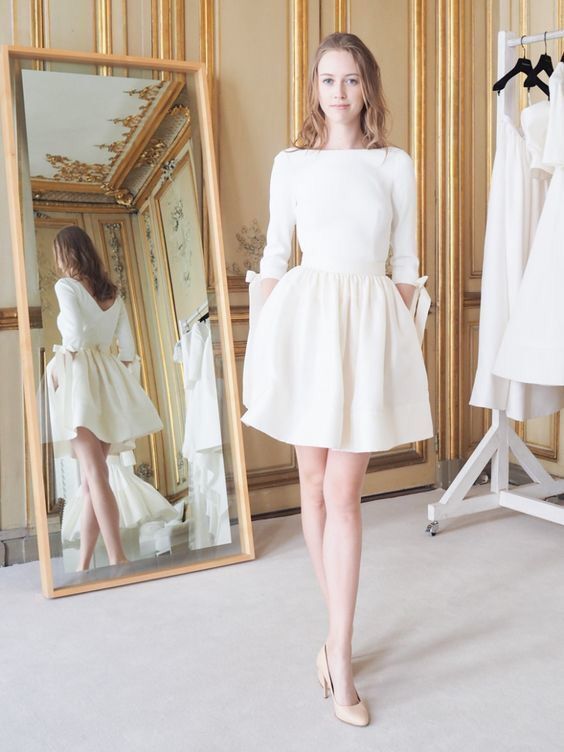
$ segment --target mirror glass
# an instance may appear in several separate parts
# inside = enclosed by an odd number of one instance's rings
[[[54,588],[222,559],[242,552],[240,529],[241,501],[234,492],[232,444],[228,422],[224,372],[226,345],[221,341],[202,172],[202,149],[196,85],[190,74],[62,64],[20,60],[12,62],[19,175],[37,407],[40,421],[42,468]],[[107,475],[91,467],[102,450]]]

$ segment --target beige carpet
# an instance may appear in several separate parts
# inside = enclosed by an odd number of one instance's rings
[[[354,646],[356,686],[369,705],[374,720],[366,729],[347,726],[333,716],[331,699],[324,700],[314,671],[315,656],[325,636],[326,618],[302,537],[299,515],[254,522],[257,561],[128,587],[47,602],[40,594],[36,563],[0,569],[0,749],[12,752],[216,752],[536,752],[564,751],[564,530],[556,525],[502,509],[444,523],[435,539],[425,535],[427,502],[440,498],[440,490],[419,495],[363,503],[364,547]]]

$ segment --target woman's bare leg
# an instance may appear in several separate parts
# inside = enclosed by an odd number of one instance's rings
[[[327,641],[327,651],[329,667],[333,681],[336,703],[343,705],[352,705],[358,702],[352,674],[352,645],[353,623],[359,579],[362,538],[360,500],[363,481],[371,453],[347,452],[328,450],[323,489],[327,515],[323,543],[323,560],[329,598],[329,635]]]
[[[301,517],[303,533],[317,579],[328,608],[329,602],[323,560],[323,540],[326,516],[325,503],[323,496],[323,486],[328,449],[308,446],[295,446],[298,462],[300,485],[301,509]]]
[[[77,437],[72,442],[74,452],[79,462],[81,474],[81,478],[86,479],[89,488],[92,505],[108,554],[109,563],[113,565],[127,561],[122,545],[119,528],[119,512],[116,500],[109,484],[109,472],[106,461],[108,445],[103,443],[89,430],[83,427],[77,427]]]
[[[89,569],[91,558],[93,554],[100,531],[100,528],[92,505],[92,501],[87,480],[83,476],[82,485],[83,507],[81,517],[80,559],[80,563],[77,571],[84,571]]]

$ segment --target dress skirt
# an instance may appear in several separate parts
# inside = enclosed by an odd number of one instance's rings
[[[135,457],[132,451],[127,451],[118,456],[110,456],[107,460],[109,475],[109,483],[115,497],[119,513],[119,528],[124,529],[136,528],[147,522],[161,521],[164,523],[179,519],[179,513],[154,487],[134,474]],[[80,540],[81,532],[81,517],[84,505],[83,490],[81,485],[75,496],[68,499],[64,506],[61,529],[62,540],[71,542]]]
[[[84,347],[72,352],[61,346],[54,346],[55,356],[48,364],[41,392],[42,401],[49,413],[43,420],[43,441],[53,442],[54,457],[74,456],[70,440],[77,436],[77,428],[81,426],[88,428],[98,439],[111,445],[109,453],[114,454],[132,447],[133,440],[163,429],[163,424],[152,402],[141,386],[134,369],[137,362],[127,367],[107,348],[100,346]]]
[[[241,421],[283,442],[355,452],[371,452],[387,450],[399,445],[429,438],[433,435],[427,376],[419,339],[413,317],[381,263],[375,263],[365,270],[343,271],[306,264],[293,267],[280,279],[251,324],[244,363],[243,402],[247,410],[241,417]]]

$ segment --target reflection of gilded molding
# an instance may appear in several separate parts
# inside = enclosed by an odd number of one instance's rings
[[[142,89],[137,89],[129,90],[125,92],[130,96],[136,96],[150,104],[156,99],[160,90],[164,84],[164,82],[158,82],[153,84],[148,85]]]
[[[123,250],[121,238],[121,223],[104,223],[103,226],[108,235],[109,241],[110,254],[112,263],[112,268],[118,280],[118,284],[121,298],[126,302],[128,295],[127,282],[123,258]]]
[[[152,270],[153,284],[155,291],[158,291],[159,285],[159,279],[157,262],[155,254],[149,210],[145,210],[142,215],[145,229],[145,235],[149,252],[149,256]]]
[[[185,118],[191,122],[191,110],[187,105],[180,103],[174,105],[169,109],[168,114],[170,115],[181,116]]]
[[[152,138],[147,146],[140,155],[135,165],[146,165],[153,166],[158,162],[159,158],[167,147],[167,143],[160,139]]]
[[[103,149],[115,154],[121,154],[127,143],[124,139],[119,141],[115,141],[110,144],[94,144],[98,148]]]
[[[110,122],[123,125],[128,131],[132,131],[137,128],[142,119],[143,115],[146,110],[144,106],[143,110],[135,114],[131,114],[122,118],[121,117],[111,118]]]
[[[94,210],[96,214],[128,214],[132,210],[128,207],[120,206],[113,202],[109,203],[95,203],[84,200],[70,200],[66,195],[64,200],[59,203],[53,203],[58,198],[50,198],[46,201],[37,201],[33,204],[34,208],[40,211],[45,211],[57,213],[79,212],[84,213],[92,213]]]
[[[102,184],[94,183],[75,182],[65,181],[64,184],[56,180],[38,177],[31,178],[31,187],[34,199],[39,197],[45,193],[51,192],[78,193],[103,193],[103,188]]]
[[[161,173],[162,179],[170,181],[177,166],[177,159],[171,159],[161,164]]]
[[[5,308],[0,308],[0,331],[17,330],[18,328],[18,312],[16,307],[7,307]],[[30,307],[28,311],[30,322],[30,328],[35,329],[39,329],[43,328],[42,314],[41,307]]]
[[[148,463],[141,463],[137,465],[134,471],[136,475],[146,482],[150,482],[154,475],[154,473],[151,467]]]
[[[135,206],[140,208],[158,185],[165,179],[169,179],[170,167],[175,169],[178,156],[183,150],[186,144],[186,140],[192,136],[188,129],[183,129],[176,137],[161,157],[161,170],[156,169],[151,171],[149,179],[136,194],[135,199]]]
[[[95,183],[104,183],[109,175],[110,169],[110,165],[98,163],[86,163],[79,160],[73,160],[65,156],[59,155],[46,154],[44,159],[56,169],[55,174],[52,179],[61,181]]]
[[[187,461],[182,455],[181,451],[177,451],[177,486],[187,482],[187,477],[186,473],[187,465]]]
[[[113,169],[109,181],[113,187],[123,186],[128,176],[135,166],[140,156],[148,147],[150,142],[155,136],[155,132],[166,117],[168,109],[177,98],[183,86],[181,82],[169,82],[166,86],[158,103],[147,116],[142,127],[134,131],[135,136],[130,142],[120,158],[116,158],[112,165]],[[128,93],[134,93],[148,102],[147,109],[164,83],[158,83],[139,90],[132,90]]]
[[[107,184],[103,186],[105,195],[110,196],[121,206],[127,207],[131,207],[133,204],[134,198],[132,194],[126,189],[116,189],[111,186]]]

